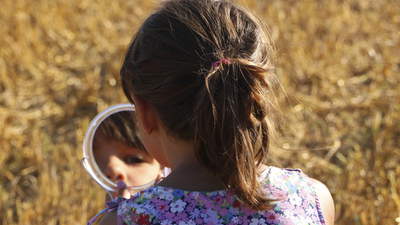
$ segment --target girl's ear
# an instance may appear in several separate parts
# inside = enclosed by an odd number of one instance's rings
[[[156,111],[152,105],[148,103],[148,101],[136,95],[133,95],[133,99],[135,104],[135,109],[137,113],[137,117],[139,121],[140,125],[141,124],[146,135],[149,135],[158,128],[158,123]]]

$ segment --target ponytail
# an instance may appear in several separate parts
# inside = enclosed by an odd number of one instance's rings
[[[271,123],[268,119],[268,102],[266,92],[271,88],[266,78],[271,72],[243,60],[231,60],[232,64],[221,64],[205,75],[205,84],[198,96],[197,106],[195,110],[195,129],[194,143],[197,157],[200,163],[218,176],[227,188],[234,190],[240,200],[249,207],[259,210],[264,210],[271,207],[267,204],[270,200],[265,197],[258,180],[257,170],[264,161],[269,149],[269,138],[272,130]]]

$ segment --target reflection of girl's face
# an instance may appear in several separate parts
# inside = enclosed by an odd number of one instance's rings
[[[122,180],[129,186],[140,186],[149,183],[154,180],[161,171],[160,164],[155,159],[151,157],[147,151],[129,146],[125,142],[115,138],[107,138],[99,129],[95,134],[93,144],[93,151],[96,162],[103,173],[110,179],[115,182]]]

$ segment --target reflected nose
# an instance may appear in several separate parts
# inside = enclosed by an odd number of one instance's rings
[[[126,181],[127,176],[126,175],[125,171],[123,169],[123,164],[121,160],[117,157],[113,156],[111,156],[109,161],[107,165],[104,169],[103,173],[111,180],[115,182],[120,181],[118,180]]]

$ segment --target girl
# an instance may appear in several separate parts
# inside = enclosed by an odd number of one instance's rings
[[[333,224],[334,212],[332,198],[327,188],[319,182],[311,179],[298,170],[286,170],[264,165],[269,147],[274,135],[274,112],[277,108],[274,104],[272,92],[275,83],[272,44],[261,25],[254,16],[246,10],[225,0],[170,0],[162,3],[161,7],[144,22],[127,51],[121,73],[124,91],[137,110],[140,136],[148,152],[161,164],[172,168],[172,173],[155,186],[142,192],[129,199],[117,198],[99,214],[106,214],[99,224]],[[96,216],[89,223],[96,221]]]

